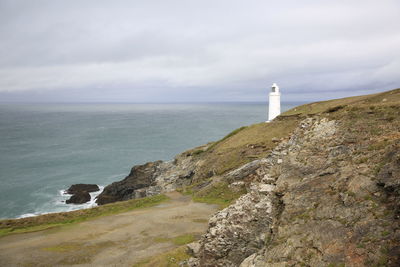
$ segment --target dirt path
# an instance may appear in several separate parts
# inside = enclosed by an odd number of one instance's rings
[[[167,239],[187,234],[201,235],[206,229],[208,217],[217,210],[215,206],[192,202],[189,198],[174,192],[169,194],[171,201],[151,208],[137,210],[110,216],[103,217],[74,225],[32,233],[11,235],[0,239],[0,266],[55,266],[68,265],[91,266],[129,266],[145,258],[173,249],[176,245]]]

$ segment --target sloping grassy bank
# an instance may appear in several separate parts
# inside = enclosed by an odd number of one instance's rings
[[[195,183],[215,175],[221,175],[229,171],[237,168],[246,163],[266,156],[276,145],[278,140],[282,138],[287,138],[297,125],[297,118],[289,118],[284,120],[278,120],[268,123],[265,122],[243,127],[233,131],[220,140],[215,142],[208,146],[202,151],[198,149],[192,150],[192,155],[198,157],[201,163],[196,171]]]
[[[195,188],[200,184],[190,185],[192,186],[187,186],[179,190],[182,193],[186,195],[191,195],[193,201],[198,202],[209,204],[218,205],[220,209],[222,209],[228,206],[234,202],[238,198],[242,195],[246,193],[245,189],[239,191],[235,191],[230,188],[229,187],[227,182],[218,180],[212,181],[210,180],[208,185],[199,189]]]
[[[182,192],[193,196],[193,200],[213,204],[218,204],[222,208],[227,206],[246,191],[234,192],[219,178],[228,172],[256,159],[262,158],[269,154],[282,139],[287,139],[303,119],[310,116],[324,117],[340,121],[342,124],[357,125],[357,129],[363,129],[365,134],[370,131],[374,135],[384,133],[378,126],[380,120],[394,120],[399,114],[398,106],[400,102],[400,89],[397,89],[376,94],[344,98],[301,105],[283,113],[270,123],[261,123],[243,127],[236,129],[220,140],[187,152],[198,159],[199,165],[192,185],[183,188]],[[387,137],[389,141],[397,137]],[[373,116],[376,121],[371,124]],[[392,128],[397,127],[393,123]]]
[[[67,225],[81,222],[95,218],[121,213],[141,208],[145,208],[154,206],[169,199],[166,195],[158,195],[156,196],[113,203],[92,208],[68,212],[46,214],[38,216],[19,219],[0,220],[0,237],[11,234],[33,232],[47,229],[59,226]]]
[[[261,123],[239,128],[233,131],[220,140],[215,142],[201,150],[192,150],[193,154],[201,160],[200,166],[196,172],[196,176],[195,183],[215,175],[219,176],[239,167],[248,162],[264,157],[274,149],[281,139],[289,138],[293,131],[306,116],[313,116],[334,117],[338,119],[350,110],[360,109],[361,110],[374,106],[378,109],[384,109],[396,105],[400,102],[400,89],[397,89],[377,94],[359,96],[312,103],[299,106],[283,113],[270,123]]]

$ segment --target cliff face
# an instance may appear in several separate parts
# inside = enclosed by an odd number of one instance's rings
[[[316,103],[301,106],[287,112],[272,122],[246,127],[232,133],[222,140],[181,154],[172,162],[165,163],[161,162],[151,163],[150,173],[141,187],[129,186],[132,190],[124,196],[132,198],[184,187],[196,197],[223,195],[227,192],[246,192],[233,203],[210,217],[208,231],[198,243],[191,245],[194,256],[185,264],[192,266],[400,266],[400,151],[400,89],[385,93]],[[119,190],[110,190],[126,183],[137,184],[139,170],[150,166],[136,166],[125,180],[109,186],[102,195],[120,196]],[[215,191],[221,183],[225,191]]]
[[[151,196],[166,192],[174,191],[178,188],[191,183],[196,163],[191,155],[183,152],[183,154],[177,156],[175,160],[171,162],[165,162],[161,161],[151,162],[141,165],[134,166],[131,170],[130,174],[124,179],[113,183],[105,187],[103,191],[97,198],[96,202],[100,205],[120,201]]]
[[[376,105],[364,105],[343,107],[320,114],[310,116],[302,121],[288,140],[281,142],[264,160],[258,161],[248,188],[249,193],[241,197],[232,205],[214,215],[209,222],[209,229],[200,241],[200,248],[189,262],[191,266],[366,266],[400,266],[400,230],[399,226],[400,210],[400,144],[399,103],[388,105],[380,103]],[[247,178],[248,174],[241,176],[236,174],[235,178]],[[225,176],[227,180],[232,180],[232,173]]]

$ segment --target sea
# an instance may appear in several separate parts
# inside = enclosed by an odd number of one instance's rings
[[[70,196],[63,193],[70,185],[78,183],[97,183],[101,188],[115,181],[120,180],[127,176],[132,166],[156,160],[171,160],[179,153],[197,146],[220,139],[236,128],[265,121],[267,117],[267,103],[217,103],[173,104],[12,104],[2,103],[0,107],[0,218],[19,218],[48,213],[76,210],[95,206],[95,197],[99,192],[92,193],[92,202],[80,205],[65,204],[65,200]],[[282,111],[287,110],[302,103],[282,103]]]

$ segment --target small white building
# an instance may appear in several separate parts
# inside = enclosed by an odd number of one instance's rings
[[[280,91],[278,85],[275,83],[273,83],[270,94],[269,95],[269,105],[268,120],[267,122],[271,121],[281,113],[280,104]]]

